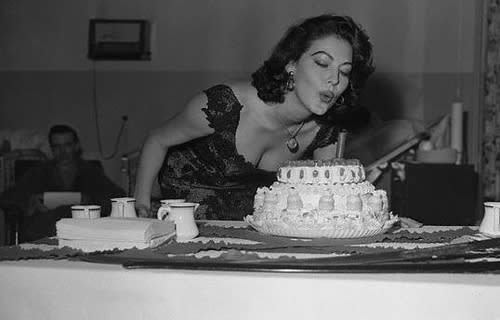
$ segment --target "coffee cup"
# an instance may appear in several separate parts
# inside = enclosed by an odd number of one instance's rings
[[[491,236],[500,236],[500,202],[484,202],[484,215],[481,223],[479,229],[481,233]]]
[[[101,212],[101,207],[98,205],[73,205],[72,207],[71,205],[72,218],[77,219],[95,219],[100,218]]]

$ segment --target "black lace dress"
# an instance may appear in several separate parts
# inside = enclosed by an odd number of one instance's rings
[[[231,88],[226,85],[217,85],[204,91],[208,99],[207,107],[202,109],[206,114],[210,127],[216,131],[209,135],[169,148],[159,175],[159,181],[164,199],[171,198],[184,198],[188,201],[200,203],[196,215],[196,219],[242,220],[245,215],[252,214],[254,197],[257,187],[270,186],[276,179],[276,173],[257,168],[236,151],[235,136],[239,121],[242,107]],[[303,155],[304,159],[311,158],[314,149],[334,143],[337,136],[336,128],[324,125],[320,129],[318,133]]]

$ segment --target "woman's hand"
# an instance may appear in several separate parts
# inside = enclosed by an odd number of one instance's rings
[[[149,218],[153,216],[149,207],[143,204],[136,204],[135,209],[136,209],[136,213],[138,217]]]

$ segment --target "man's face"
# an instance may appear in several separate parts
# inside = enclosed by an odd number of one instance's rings
[[[50,141],[52,153],[57,163],[64,164],[68,164],[77,159],[80,149],[80,144],[75,139],[72,133],[68,132],[69,133],[61,133],[53,134]]]

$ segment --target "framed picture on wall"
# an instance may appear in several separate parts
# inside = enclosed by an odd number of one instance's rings
[[[102,19],[90,19],[89,24],[88,51],[88,59],[99,60],[151,60],[150,43],[150,29],[148,20]]]

